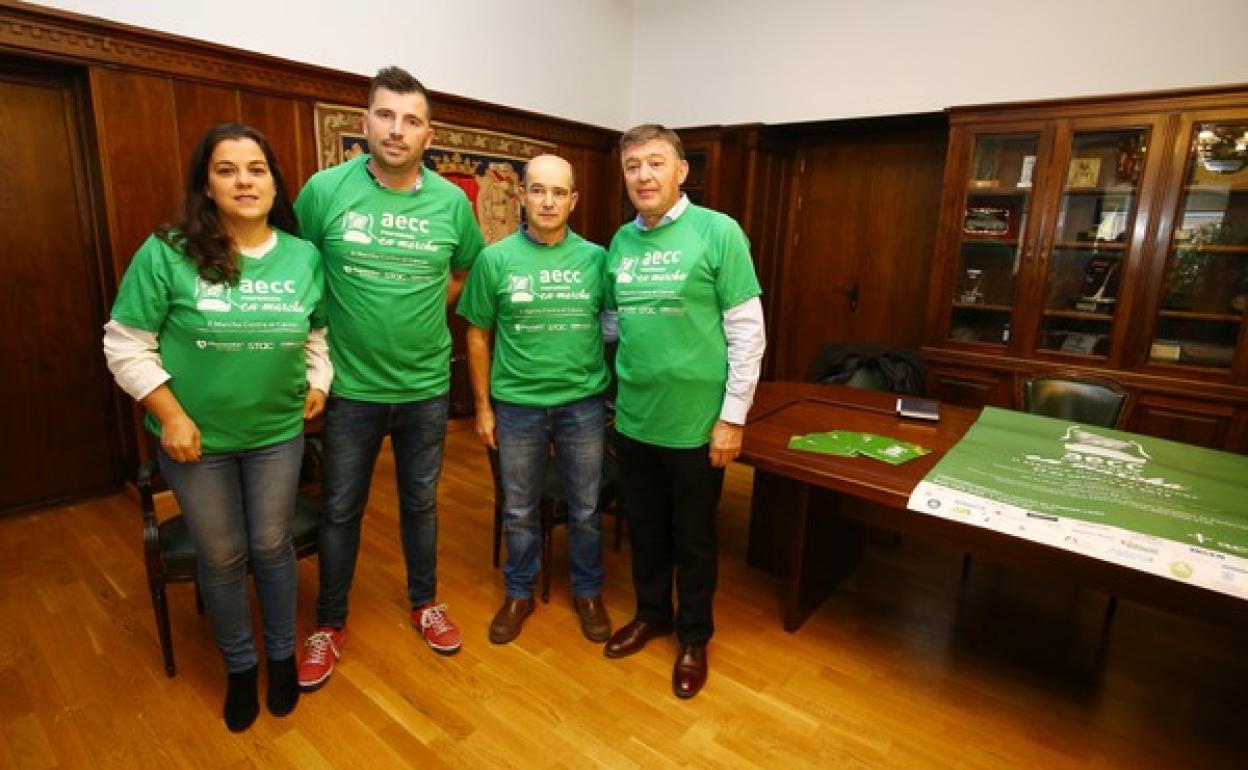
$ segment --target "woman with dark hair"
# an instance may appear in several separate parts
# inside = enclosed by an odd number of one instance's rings
[[[302,458],[304,420],[321,413],[332,377],[321,310],[323,275],[318,249],[297,237],[298,225],[274,154],[261,132],[237,123],[210,128],[192,152],[180,222],[162,227],[139,248],[125,274],[105,332],[104,351],[118,384],[146,408],[145,426],[159,438],[158,462],[178,501],[197,549],[199,586],[229,675],[223,717],[230,731],[244,731],[258,715],[258,658],[253,638],[245,571],[251,563],[262,618],[268,677],[266,702],[271,712],[280,717],[293,711],[298,699],[295,659],[296,563],[289,530]]]

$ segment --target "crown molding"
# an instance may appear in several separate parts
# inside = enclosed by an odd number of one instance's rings
[[[368,77],[49,8],[0,0],[0,52],[83,65],[113,67],[291,97],[295,96],[350,105],[363,105],[367,99]],[[437,120],[522,133],[553,142],[596,148],[610,148],[619,132],[531,112],[500,106],[435,91],[431,93]]]
[[[0,50],[75,63],[119,67],[194,80],[243,87],[263,92],[338,100],[355,104],[363,103],[367,94],[368,78],[278,58],[56,10],[5,1],[0,4]]]

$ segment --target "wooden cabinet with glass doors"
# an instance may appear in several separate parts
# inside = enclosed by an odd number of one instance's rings
[[[1019,407],[1020,381],[1042,370],[1110,376],[1132,395],[1123,427],[1238,451],[1248,451],[1248,339],[1242,323],[1248,298],[1248,90],[1227,89],[1210,92],[952,110],[950,147],[925,350],[933,395],[964,403]]]
[[[1160,234],[1165,265],[1152,307],[1155,311],[1147,360],[1154,366],[1175,365],[1177,373],[1185,368],[1216,373],[1238,371],[1243,382],[1244,364],[1244,316],[1248,298],[1248,112],[1236,116],[1194,116],[1184,120],[1179,132],[1189,148],[1179,183],[1175,185],[1176,211]]]

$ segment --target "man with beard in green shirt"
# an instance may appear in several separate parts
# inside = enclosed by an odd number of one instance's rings
[[[456,299],[463,279],[484,244],[468,199],[460,189],[421,164],[433,137],[428,96],[422,84],[401,68],[387,67],[373,79],[363,129],[370,152],[312,176],[294,204],[306,238],[320,247],[324,258],[330,350],[337,371],[325,413],[326,512],[319,536],[319,589],[316,630],[306,642],[306,654],[298,669],[301,688],[316,690],[330,677],[344,641],[348,596],[359,548],[361,523],[375,461],[386,433],[391,436],[399,492],[401,537],[406,567],[410,620],[435,652],[451,655],[461,647],[461,636],[436,598],[436,495],[448,414],[450,336],[446,321],[446,305]]]

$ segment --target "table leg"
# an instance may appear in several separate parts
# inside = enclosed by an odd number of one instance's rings
[[[859,526],[837,515],[842,501],[842,495],[769,473],[755,471],[747,561],[751,565],[785,577],[782,606],[784,628],[791,632],[796,630],[832,590],[857,564],[861,555],[861,532]]]

